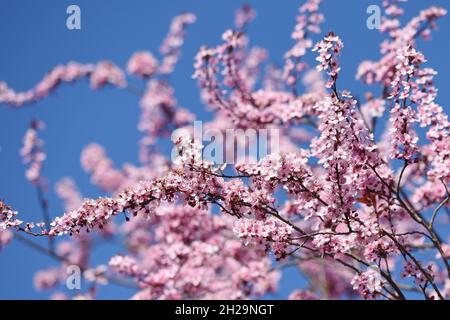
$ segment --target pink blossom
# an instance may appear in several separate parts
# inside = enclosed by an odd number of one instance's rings
[[[140,160],[144,163],[148,162],[153,147],[157,141],[158,137],[162,136],[166,136],[175,128],[182,127],[196,118],[187,110],[179,106],[177,101],[174,96],[174,90],[165,81],[150,80],[147,85],[147,88],[140,102],[141,110],[141,114],[138,129],[144,134],[140,142]]]
[[[319,297],[315,294],[313,292],[301,290],[295,290],[289,295],[288,299],[291,300],[319,300]]]
[[[83,274],[84,278],[88,281],[98,283],[96,284],[106,285],[108,284],[108,280],[106,276],[107,267],[104,265],[99,265],[99,266],[85,270]]]
[[[299,73],[307,68],[307,64],[302,59],[313,45],[312,41],[308,36],[312,33],[320,33],[320,25],[324,19],[323,15],[319,11],[319,7],[321,3],[321,0],[309,0],[299,8],[299,14],[296,19],[297,24],[295,26],[294,30],[291,35],[291,37],[295,42],[294,46],[288,51],[285,54],[284,78],[288,85],[295,87]]]
[[[445,282],[445,285],[444,290],[446,298],[449,298],[450,296],[450,281],[448,278]]]
[[[82,198],[76,186],[74,180],[68,177],[65,177],[58,182],[55,187],[55,190],[59,197],[64,201],[65,207],[68,210],[73,210],[80,206],[82,202]]]
[[[411,161],[418,152],[417,141],[418,143],[418,138],[415,132],[411,129],[412,125],[416,120],[415,112],[409,107],[403,108],[397,104],[391,111],[390,121],[392,122],[391,132],[392,150],[391,150],[393,158],[402,159],[406,161]]]
[[[34,285],[36,289],[40,291],[45,290],[49,290],[55,287],[59,281],[61,276],[60,270],[58,269],[53,268],[51,269],[50,269],[39,271],[35,274],[34,281]]]
[[[331,88],[335,83],[337,79],[340,68],[338,62],[336,58],[340,53],[343,47],[343,44],[339,37],[333,34],[334,33],[329,33],[325,38],[314,46],[313,51],[319,51],[319,56],[315,59],[320,63],[316,68],[320,71],[326,70],[330,78],[326,85],[327,88]]]
[[[135,278],[142,288],[132,299],[179,299],[183,298],[216,299],[225,297],[244,298],[251,294],[261,295],[269,291],[275,290],[278,279],[277,272],[270,271],[270,260],[266,257],[261,249],[247,247],[231,236],[229,227],[232,222],[231,218],[212,215],[206,211],[193,208],[177,206],[162,206],[146,223],[148,228],[154,225],[154,239],[158,240],[157,244],[141,247],[137,259],[131,257],[117,256],[111,259],[110,266]],[[130,236],[139,230],[132,228]]]
[[[403,273],[402,271],[401,277],[405,278],[408,277],[413,277],[416,284],[421,286],[426,287],[429,281],[428,279],[430,278],[434,278],[434,274],[433,270],[432,265],[426,266],[428,267],[423,267],[419,268],[415,263],[411,261],[407,261],[404,266]],[[419,264],[420,266],[420,261]]]
[[[13,235],[11,231],[10,230],[6,230],[0,229],[0,250],[1,250],[9,244],[13,237]]]
[[[186,30],[187,26],[195,22],[196,18],[194,14],[190,13],[184,13],[173,18],[169,31],[160,48],[160,51],[164,56],[161,64],[159,70],[160,73],[164,74],[168,74],[173,72],[175,65],[179,59],[181,54],[180,51],[180,47],[183,45],[186,34]]]
[[[245,27],[255,19],[256,15],[256,13],[250,5],[246,4],[236,11],[235,16],[235,25],[237,29],[245,29]]]
[[[42,130],[44,128],[44,124],[40,121],[36,120],[32,122],[23,139],[23,146],[20,153],[23,158],[24,163],[28,164],[28,168],[26,172],[26,176],[29,181],[36,185],[41,183],[41,176],[42,162],[46,159],[46,155],[43,149],[43,141],[38,136],[38,130]]]
[[[122,70],[112,63],[108,61],[102,61],[97,63],[90,77],[90,84],[93,89],[98,89],[102,87],[107,84],[110,84],[119,87],[126,87],[126,81]]]
[[[81,64],[77,62],[70,62],[65,65],[58,65],[47,74],[44,77],[34,88],[24,92],[17,92],[9,87],[5,82],[0,82],[0,102],[2,102],[17,107],[39,100],[47,96],[63,82],[73,82],[90,75],[95,67],[90,64]]]
[[[131,276],[137,275],[139,271],[137,265],[136,266],[136,261],[129,257],[125,256],[118,255],[113,257],[112,257],[110,261],[109,262],[109,266],[118,272],[121,273]]]
[[[258,243],[263,244],[268,248],[272,248],[275,255],[279,258],[283,258],[287,253],[287,243],[292,232],[292,227],[284,225],[277,220],[272,218],[269,218],[265,220],[256,220],[241,218],[236,223],[234,230],[238,237],[242,239],[246,242],[254,241]]]
[[[156,59],[151,53],[147,52],[135,52],[132,56],[128,62],[127,69],[128,73],[131,74],[136,75],[143,78],[150,77],[157,71],[158,63]]]
[[[360,274],[355,276],[352,281],[353,288],[359,292],[365,299],[374,299],[380,296],[380,294],[382,291],[383,282],[378,271],[373,268],[369,268],[364,272]]]
[[[13,211],[12,208],[0,200],[0,228],[1,230],[5,230],[8,228],[16,228],[24,222],[22,221],[14,218],[18,215],[17,211]]]
[[[50,298],[52,300],[68,300],[68,298],[65,294],[60,292],[57,292],[53,294],[52,295]]]
[[[123,181],[124,178],[122,173],[114,168],[111,160],[107,158],[106,153],[103,147],[97,144],[93,143],[85,147],[82,153],[81,158],[81,164],[86,171],[92,174],[92,182],[102,188],[108,191],[113,191],[118,189]]]

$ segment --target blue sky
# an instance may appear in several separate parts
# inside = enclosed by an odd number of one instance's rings
[[[86,63],[108,58],[123,68],[132,53],[138,50],[149,50],[156,54],[172,17],[180,12],[189,11],[197,14],[197,21],[189,30],[182,57],[171,80],[180,104],[197,113],[200,119],[211,118],[200,102],[196,83],[191,78],[193,70],[193,58],[201,44],[214,45],[218,43],[222,32],[233,24],[234,12],[243,2],[235,0],[144,0],[124,1],[90,0],[68,1],[1,0],[0,5],[0,38],[2,42],[0,53],[0,78],[18,90],[26,90],[38,82],[47,71],[57,64],[73,60]],[[48,155],[43,173],[53,183],[67,175],[74,177],[85,197],[96,197],[103,194],[89,183],[89,178],[79,166],[80,150],[87,144],[95,141],[105,146],[110,157],[120,166],[125,162],[137,163],[139,133],[136,127],[139,115],[138,98],[128,92],[107,88],[100,91],[91,91],[86,81],[71,85],[64,85],[47,99],[17,111],[0,104],[0,197],[19,211],[23,220],[41,220],[34,188],[24,179],[24,168],[19,155],[22,137],[31,119],[36,118],[43,120],[47,126],[42,135]],[[366,28],[367,5],[382,2],[374,0],[325,0],[323,7],[326,21],[322,28],[324,33],[332,30],[343,39],[345,46],[341,59],[343,69],[340,76],[340,86],[362,96],[367,89],[354,79],[357,66],[364,58],[377,59],[379,43],[382,38],[378,32]],[[249,27],[252,44],[267,48],[272,61],[281,63],[283,54],[292,44],[290,37],[300,0],[257,0],[248,2],[257,10],[257,20]],[[48,267],[54,261],[15,241],[0,253],[0,299],[13,298],[47,298],[49,294],[36,292],[32,284],[33,275],[36,270]],[[433,42],[421,42],[419,48],[425,53],[430,65],[439,71],[436,82],[440,92],[438,100],[446,110],[450,97],[447,79],[450,73],[448,60],[450,17],[446,17],[439,22],[440,30],[433,34]],[[66,30],[66,7],[71,4],[80,5],[82,15],[82,29],[73,31]],[[286,297],[291,290],[304,282],[291,270],[283,275],[279,297]],[[409,18],[430,4],[445,6],[449,4],[446,0],[411,0],[405,6]],[[100,291],[100,298],[127,298],[131,292],[115,287]],[[63,210],[51,187],[49,197],[52,216],[59,215]],[[107,246],[95,255],[94,262],[105,263],[115,250]]]

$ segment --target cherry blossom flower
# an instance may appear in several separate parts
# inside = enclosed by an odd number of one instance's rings
[[[287,247],[286,243],[288,243],[293,227],[287,226],[275,219],[271,218],[264,220],[255,220],[242,218],[237,221],[234,230],[237,236],[247,242],[254,241],[264,245],[268,248],[272,248],[275,255],[280,258],[284,257],[287,253]]]
[[[41,175],[42,163],[46,159],[46,155],[43,149],[43,140],[38,137],[38,130],[42,130],[44,126],[43,122],[37,120],[33,120],[23,139],[23,146],[20,151],[20,153],[23,158],[24,163],[28,164],[28,168],[26,172],[26,178],[31,182],[36,185],[42,183],[41,179]]]
[[[99,145],[94,143],[86,146],[82,153],[81,158],[81,163],[86,172],[92,173],[92,182],[102,188],[108,191],[113,191],[117,189],[122,183],[124,178],[122,173],[114,168],[111,160],[107,158],[106,153],[103,147]]]
[[[296,42],[290,50],[285,53],[286,62],[285,63],[283,76],[288,84],[295,87],[298,76],[298,74],[307,68],[306,63],[302,59],[310,48],[312,48],[313,44],[312,40],[307,37],[311,33],[320,33],[320,24],[324,21],[324,16],[318,11],[322,0],[309,0],[299,8],[299,14],[296,19],[297,23],[290,37]]]
[[[359,275],[356,275],[352,281],[353,288],[359,292],[365,299],[374,299],[380,296],[380,294],[382,291],[383,282],[380,278],[379,272],[373,268],[368,268],[367,270]]]
[[[24,222],[22,221],[14,218],[18,215],[17,211],[13,211],[12,208],[0,200],[0,229],[3,230],[7,230],[7,229],[12,227],[14,228],[19,226]]]
[[[411,130],[412,124],[417,120],[414,111],[409,107],[403,108],[397,104],[391,111],[391,116],[390,120],[392,123],[391,131],[392,147],[392,158],[402,159],[406,161],[411,161],[418,152],[417,142],[418,138],[415,132]]]
[[[134,276],[138,274],[139,272],[136,261],[129,257],[125,256],[118,255],[113,257],[112,257],[109,262],[109,266],[118,272],[129,276]]]
[[[175,65],[180,57],[180,48],[184,42],[186,31],[187,26],[195,22],[196,18],[194,14],[190,13],[184,13],[173,18],[169,31],[160,48],[160,51],[164,56],[161,64],[159,68],[159,72],[163,74],[167,74],[173,72]]]
[[[157,71],[158,63],[156,59],[151,53],[147,52],[138,52],[133,54],[129,61],[128,60],[127,70],[129,74],[137,75],[137,76],[145,78],[146,77],[150,77]]]
[[[9,244],[13,237],[13,235],[11,231],[10,230],[6,230],[0,229],[0,250],[1,250]]]
[[[403,273],[402,271],[401,277],[406,278],[406,277],[410,277],[414,278],[415,283],[420,286],[426,287],[429,281],[429,278],[433,278],[434,277],[434,273],[431,265],[425,268],[421,267],[422,266],[419,267],[414,263],[411,261],[407,261],[404,266]]]
[[[65,208],[68,210],[73,210],[80,206],[82,202],[82,198],[80,193],[77,188],[73,179],[68,177],[66,177],[57,182],[55,190],[59,197],[63,200]]]
[[[319,300],[319,297],[315,294],[311,292],[302,290],[295,290],[289,295],[288,299],[291,300]]]
[[[40,291],[45,290],[49,290],[55,287],[60,279],[60,270],[58,269],[53,268],[51,269],[43,270],[36,273],[34,279],[34,285],[36,289]]]
[[[94,89],[98,89],[108,84],[114,85],[115,86],[122,87],[126,86],[126,81],[123,74],[122,70],[112,63],[108,61],[102,61],[97,63],[91,75],[90,80],[91,87]]]
[[[172,130],[181,127],[194,120],[195,117],[187,110],[179,106],[174,96],[174,90],[165,81],[151,80],[147,83],[147,88],[140,102],[141,110],[142,108],[138,129],[144,134],[140,142],[140,160],[144,163],[148,163],[151,153],[151,149],[157,142],[158,137],[164,136],[168,136]]]
[[[0,82],[0,102],[8,104],[17,107],[39,100],[45,97],[63,82],[72,82],[88,76],[94,71],[94,65],[90,64],[81,64],[77,62],[70,62],[65,65],[58,65],[53,69],[33,88],[24,92],[17,92],[9,87],[5,82]]]
[[[316,70],[321,71],[326,70],[330,78],[326,85],[327,88],[331,88],[335,83],[337,79],[340,68],[336,58],[340,53],[343,47],[343,44],[339,37],[333,34],[334,33],[329,33],[325,38],[314,46],[313,51],[318,51],[319,55],[316,59],[319,63]]]
[[[256,16],[256,12],[255,11],[250,5],[246,4],[236,11],[235,16],[235,25],[237,29],[245,29],[246,26],[254,20]]]

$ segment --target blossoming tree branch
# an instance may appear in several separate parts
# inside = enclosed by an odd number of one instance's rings
[[[433,70],[418,46],[419,38],[428,39],[447,10],[431,6],[405,24],[401,23],[404,0],[384,0],[380,31],[384,36],[378,61],[363,61],[355,77],[375,90],[357,99],[358,94],[346,91],[338,77],[343,73],[339,61],[344,48],[345,35],[322,32],[320,27],[325,18],[320,11],[321,0],[309,0],[300,6],[292,36],[293,46],[285,54],[282,68],[267,62],[268,54],[263,48],[251,47],[247,30],[256,13],[247,5],[237,11],[233,28],[225,31],[216,47],[202,47],[195,58],[193,79],[198,82],[201,98],[214,117],[203,125],[220,131],[276,129],[278,148],[256,162],[240,158],[234,163],[216,163],[202,156],[203,146],[193,138],[192,123],[197,117],[178,104],[168,77],[175,69],[189,25],[195,22],[194,14],[184,13],[174,18],[157,57],[148,51],[132,54],[125,71],[108,60],[86,65],[75,62],[56,66],[36,86],[25,92],[17,92],[4,82],[0,82],[0,103],[11,108],[20,108],[45,98],[63,84],[88,78],[92,89],[112,86],[140,96],[140,167],[129,164],[117,169],[103,147],[93,142],[81,152],[81,166],[91,175],[93,183],[111,196],[85,200],[71,177],[57,181],[55,189],[67,210],[58,216],[48,210],[46,181],[41,174],[46,158],[45,147],[39,135],[45,124],[38,120],[33,121],[24,136],[20,152],[26,166],[26,177],[37,191],[43,221],[25,223],[5,198],[0,204],[0,249],[14,237],[59,261],[60,267],[38,271],[34,279],[37,289],[54,290],[53,298],[95,298],[98,285],[125,285],[135,289],[134,299],[245,299],[276,292],[282,269],[293,265],[309,281],[290,294],[290,299],[335,299],[361,297],[367,299],[406,299],[413,293],[427,299],[450,299],[450,252],[448,222],[450,218],[450,124],[442,106],[438,104]],[[91,264],[92,251],[100,239],[107,240],[119,236],[125,243],[126,252],[111,257],[107,266]],[[67,266],[78,265],[90,287],[72,297],[58,291],[65,281]],[[159,153],[156,147],[175,132],[173,157]],[[146,90],[140,90],[127,84],[126,73],[143,81]],[[304,61],[306,55],[314,55],[318,65],[312,67]],[[36,237],[48,238],[47,247],[35,242]],[[225,148],[225,154],[234,151],[234,144]],[[384,134],[374,135],[378,127]]]

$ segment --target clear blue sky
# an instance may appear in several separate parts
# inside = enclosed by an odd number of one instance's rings
[[[44,0],[1,0],[0,5],[0,78],[18,90],[28,89],[40,80],[45,73],[55,65],[73,60],[86,63],[108,58],[123,67],[132,53],[138,50],[149,50],[156,53],[173,16],[186,10],[197,14],[198,22],[189,29],[187,41],[183,49],[183,56],[172,79],[180,104],[196,112],[201,120],[209,118],[199,100],[196,83],[191,79],[193,56],[202,44],[214,45],[218,43],[222,32],[233,24],[234,12],[243,2],[235,0],[117,0],[113,1],[101,0],[56,1]],[[97,197],[102,193],[90,184],[89,177],[80,169],[79,158],[81,148],[91,142],[98,142],[106,147],[109,156],[120,166],[125,162],[137,163],[139,133],[136,127],[139,115],[138,99],[129,92],[111,89],[92,92],[85,81],[72,85],[65,85],[47,99],[18,111],[0,105],[0,197],[19,211],[23,220],[40,220],[39,211],[34,188],[24,179],[24,169],[19,154],[22,137],[31,119],[39,118],[48,124],[43,134],[48,154],[43,173],[52,183],[67,175],[73,176],[85,197]],[[343,38],[345,46],[341,59],[343,66],[339,87],[348,89],[362,95],[366,89],[354,79],[357,66],[363,58],[378,59],[379,32],[366,29],[366,6],[382,1],[370,0],[324,0],[323,11],[326,17],[323,32],[332,30]],[[292,43],[290,37],[300,0],[257,0],[248,2],[256,9],[258,15],[250,30],[252,44],[267,48],[273,62],[281,62],[284,53]],[[35,271],[55,264],[52,260],[15,241],[0,253],[0,299],[13,298],[47,298],[49,294],[36,292],[31,282]],[[439,101],[446,109],[450,98],[447,79],[450,75],[449,51],[450,16],[439,22],[440,30],[433,34],[433,42],[421,42],[420,47],[427,57],[430,65],[439,71],[436,83],[440,90]],[[82,14],[82,30],[70,31],[66,29],[66,9],[69,4],[80,5]],[[286,297],[291,290],[304,284],[293,271],[288,271],[283,276],[279,297]],[[448,0],[411,0],[405,6],[409,17],[428,5],[433,4],[450,7]],[[100,298],[127,298],[131,292],[113,287],[100,291]],[[95,253],[94,263],[105,263],[115,250],[105,247]],[[52,215],[59,215],[63,210],[51,187],[49,198]]]

